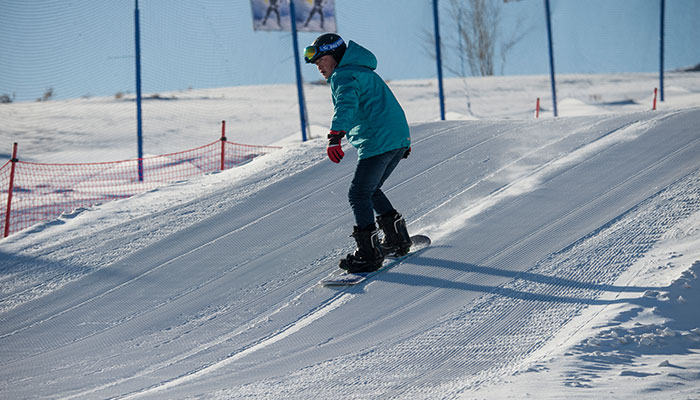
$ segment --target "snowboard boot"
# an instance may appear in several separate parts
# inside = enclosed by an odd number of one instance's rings
[[[339,267],[350,273],[357,273],[372,272],[378,270],[382,265],[384,257],[380,244],[376,226],[372,225],[366,229],[362,230],[355,226],[352,236],[355,240],[357,244],[357,248],[354,253],[348,254],[345,258],[340,260]]]
[[[378,224],[383,231],[385,236],[381,243],[382,249],[385,255],[392,255],[398,257],[408,254],[409,251],[412,244],[409,233],[408,233],[405,220],[397,211],[377,218]]]

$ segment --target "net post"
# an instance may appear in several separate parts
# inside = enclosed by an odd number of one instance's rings
[[[17,161],[17,150],[18,144],[16,141],[13,145],[13,151],[11,160],[11,168],[6,209],[4,233],[4,237],[9,236],[10,226],[11,204],[13,192],[14,184],[14,180],[15,170]]]
[[[221,139],[220,137],[221,145],[221,151],[220,170],[223,171],[225,167],[225,146],[227,139],[225,135],[225,120],[222,120],[221,125]]]
[[[443,84],[442,63],[441,49],[439,27],[439,13],[438,0],[433,0],[433,14],[435,45],[437,64],[438,87],[439,95],[440,117],[443,122],[445,119],[445,104]]]
[[[307,141],[307,122],[305,101],[303,87],[303,81],[301,71],[299,53],[298,38],[296,24],[296,14],[294,0],[289,1],[292,37],[293,41],[293,50],[296,72],[297,90],[299,107],[300,121],[303,142]]]
[[[660,47],[659,52],[660,57],[659,66],[659,83],[660,101],[664,103],[664,42],[665,8],[665,0],[660,0],[660,24],[659,43]]]
[[[547,29],[547,34],[549,46],[549,56],[550,72],[550,76],[552,95],[552,100],[554,117],[558,116],[555,79],[554,60],[552,37],[551,15],[550,8],[550,4],[549,0],[545,0],[546,25]]]
[[[137,146],[138,178],[139,182],[144,182],[143,152],[143,135],[142,100],[141,77],[141,60],[140,37],[140,28],[139,5],[138,0],[135,0],[134,16],[135,48],[136,74],[136,94],[137,116]]]

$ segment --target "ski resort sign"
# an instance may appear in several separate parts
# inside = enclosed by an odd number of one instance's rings
[[[294,0],[296,29],[299,31],[316,32],[337,32],[335,12],[334,0]],[[289,0],[251,0],[251,4],[254,30],[281,31],[291,31],[290,10]]]

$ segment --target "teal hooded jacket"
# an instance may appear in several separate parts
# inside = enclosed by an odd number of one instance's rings
[[[409,127],[403,110],[388,86],[376,72],[377,59],[371,52],[350,40],[348,46],[340,62],[328,79],[331,89],[334,108],[331,130],[347,132],[347,138],[350,144],[358,149],[358,158],[363,159],[404,147],[410,147],[411,143]]]

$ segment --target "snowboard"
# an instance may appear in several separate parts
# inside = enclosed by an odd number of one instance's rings
[[[412,244],[411,249],[408,254],[397,257],[389,256],[385,259],[381,268],[376,271],[364,273],[354,273],[344,272],[339,275],[329,277],[322,280],[319,282],[324,286],[345,286],[356,285],[370,278],[385,269],[401,262],[416,253],[431,245],[431,240],[428,236],[422,235],[413,235],[411,238]]]

